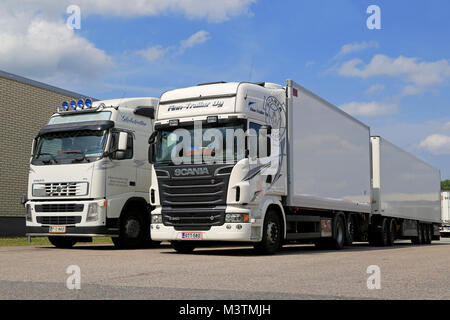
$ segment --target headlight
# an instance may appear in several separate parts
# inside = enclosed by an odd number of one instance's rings
[[[90,203],[88,208],[87,219],[86,217],[86,222],[94,221],[98,220],[99,216],[99,208],[97,203]]]
[[[249,215],[247,214],[226,214],[225,217],[225,222],[228,223],[244,223],[249,222]]]
[[[32,195],[36,197],[40,197],[47,196],[45,184],[33,184],[32,188]]]
[[[152,215],[152,224],[158,224],[162,223],[162,215],[160,214],[155,214],[157,215]]]
[[[27,204],[26,206],[26,210],[25,215],[26,221],[31,222],[32,222],[31,208],[30,204]]]

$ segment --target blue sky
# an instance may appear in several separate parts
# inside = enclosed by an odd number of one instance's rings
[[[101,99],[138,96],[158,96],[165,90],[212,81],[266,81],[284,84],[288,77],[350,113],[370,126],[373,134],[380,135],[420,157],[441,170],[442,178],[450,178],[450,18],[450,2],[446,0],[420,1],[367,1],[357,0],[287,1],[249,0],[210,1],[194,0],[138,1],[100,0],[22,1],[4,0],[0,5],[0,41],[4,44],[0,50],[0,69],[35,79]],[[71,4],[77,4],[81,10],[81,30],[70,30],[65,23],[67,18],[66,7]],[[371,5],[378,5],[381,10],[381,30],[368,30],[366,9]]]

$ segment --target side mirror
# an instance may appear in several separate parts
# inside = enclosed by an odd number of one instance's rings
[[[154,131],[149,138],[148,143],[150,144],[154,144],[156,140],[157,132],[158,131]]]
[[[115,154],[115,159],[117,160],[121,160],[125,159],[126,153],[125,151],[116,151]]]
[[[128,133],[124,132],[120,132],[119,135],[117,150],[117,155],[118,157],[118,153],[121,152],[125,153],[126,149],[127,151]]]

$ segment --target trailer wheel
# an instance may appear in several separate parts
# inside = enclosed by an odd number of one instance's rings
[[[335,219],[334,229],[333,232],[333,236],[331,240],[331,248],[336,250],[340,250],[344,247],[345,235],[345,229],[343,217],[339,216]]]
[[[56,248],[67,249],[71,248],[77,243],[76,239],[72,238],[73,237],[57,236],[49,236],[48,239],[52,245],[56,247]]]
[[[192,253],[195,249],[195,243],[191,241],[171,241],[171,245],[173,249],[179,253],[185,253],[183,254]]]
[[[356,223],[355,218],[353,215],[349,215],[347,221],[346,226],[346,230],[345,245],[350,246],[355,241],[356,235]]]
[[[426,235],[427,233],[426,228],[427,228],[426,224],[421,224],[421,228],[422,238],[421,244],[426,244],[427,242],[427,238],[426,240],[427,235]]]
[[[379,224],[382,230],[378,231],[379,230],[370,232],[369,237],[369,242],[371,246],[386,246],[388,245],[389,237],[389,220],[386,218],[382,218]]]
[[[281,227],[280,220],[276,212],[272,210],[269,210],[266,215],[264,222],[263,231],[263,236],[262,241],[254,244],[254,247],[258,253],[265,254],[274,254],[280,249],[281,245],[281,232],[282,228]]]
[[[392,246],[394,244],[396,233],[396,224],[394,219],[390,219],[389,223],[388,240],[387,244],[388,246]]]
[[[422,224],[418,223],[417,228],[418,236],[412,238],[411,240],[413,244],[421,244],[423,243],[423,239]]]
[[[424,238],[425,244],[431,244],[432,241],[431,226],[427,224],[428,225],[424,225],[425,227],[425,240]]]

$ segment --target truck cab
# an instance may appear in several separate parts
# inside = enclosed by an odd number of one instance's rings
[[[242,241],[260,243],[263,236],[263,228],[265,213],[271,204],[282,210],[281,199],[286,193],[287,184],[285,172],[286,159],[284,157],[286,145],[284,139],[286,90],[281,86],[269,83],[261,84],[235,82],[233,83],[213,83],[169,91],[162,94],[155,122],[155,130],[150,152],[153,156],[152,183],[150,189],[151,205],[155,207],[152,213],[152,239],[157,241],[168,240],[177,251],[187,252],[192,250],[196,244],[193,240],[218,241]],[[276,130],[281,134],[281,143],[273,144],[268,136]],[[271,163],[276,165],[273,171],[261,172],[271,167]]]
[[[148,191],[151,179],[151,166],[148,162],[147,147],[148,139],[152,132],[154,117],[159,98],[129,98],[99,101],[85,100],[64,102],[37,135],[33,142],[29,175],[28,192],[24,202],[26,213],[26,232],[28,236],[48,236],[51,243],[57,247],[71,248],[76,242],[88,242],[95,236],[112,237],[114,244],[120,248],[138,247],[150,242],[149,218],[150,210]]]

